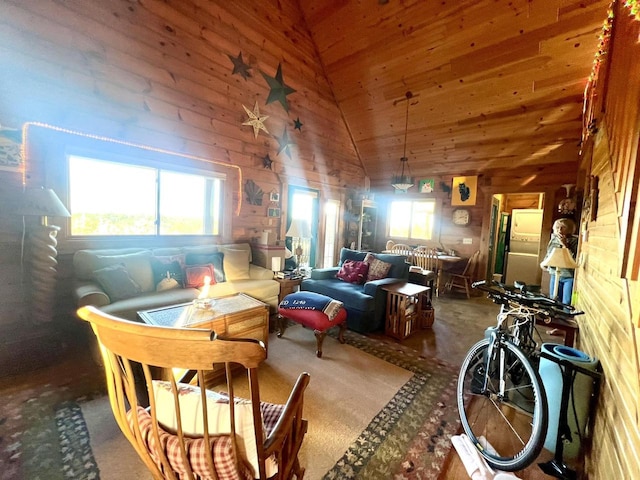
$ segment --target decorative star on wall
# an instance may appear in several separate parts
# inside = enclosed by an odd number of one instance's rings
[[[272,165],[273,161],[270,157],[268,153],[264,158],[263,156],[263,167],[272,170]]]
[[[298,129],[300,132],[303,125],[303,124],[298,117],[295,121],[294,119],[294,129]]]
[[[237,57],[233,57],[232,55],[228,55],[234,66],[232,74],[238,74],[242,76],[246,80],[253,75],[248,70],[252,68],[248,64],[244,63],[241,51]]]
[[[297,91],[284,83],[281,65],[279,63],[275,77],[268,76],[264,72],[260,72],[270,87],[270,92],[266,101],[267,104],[277,101],[281,103],[284,109],[288,112],[289,108],[286,96]]]
[[[254,130],[254,138],[258,138],[259,130],[263,130],[267,134],[269,133],[263,122],[270,117],[262,115],[261,117],[257,101],[255,103],[253,112],[243,105],[245,111],[250,119],[242,123],[242,125],[251,125]]]
[[[284,151],[290,159],[291,157],[290,147],[296,145],[290,141],[286,127],[283,134],[281,137],[275,137],[279,143],[279,147],[278,154],[282,153]]]

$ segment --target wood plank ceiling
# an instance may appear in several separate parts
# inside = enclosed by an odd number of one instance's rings
[[[508,170],[546,172],[561,164],[577,162],[582,129],[583,92],[593,64],[609,0],[403,0],[301,0],[300,4],[336,99],[373,187],[389,186],[391,175],[398,172],[404,146],[407,91],[413,94],[409,106],[406,154],[411,172],[417,179],[440,175],[508,174]]]

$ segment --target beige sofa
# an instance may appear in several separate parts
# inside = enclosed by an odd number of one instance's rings
[[[245,293],[269,305],[272,312],[278,307],[279,283],[273,279],[273,272],[251,263],[251,249],[248,243],[226,244],[152,249],[132,248],[93,250],[79,250],[74,254],[73,263],[75,274],[74,296],[78,307],[86,305],[93,305],[108,313],[132,320],[137,320],[137,311],[192,301],[200,295],[202,287],[184,286],[185,281],[196,281],[192,273],[214,268],[215,283],[210,285],[207,296],[213,298],[235,293]],[[178,279],[180,270],[184,276]]]

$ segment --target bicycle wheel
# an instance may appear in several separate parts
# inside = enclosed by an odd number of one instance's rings
[[[514,471],[519,470],[531,464],[539,454],[543,446],[547,430],[548,421],[547,398],[538,373],[521,350],[509,342],[496,342],[490,359],[489,356],[489,339],[484,339],[471,347],[462,364],[458,380],[457,393],[458,407],[462,425],[465,432],[491,467],[506,471]],[[501,356],[504,358],[503,375],[500,379]],[[501,392],[501,380],[504,381],[504,388]]]

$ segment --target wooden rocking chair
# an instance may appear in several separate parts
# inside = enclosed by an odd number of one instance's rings
[[[302,418],[303,398],[310,376],[306,373],[300,374],[285,405],[261,403],[257,372],[258,365],[267,357],[263,342],[249,339],[219,339],[214,332],[202,329],[158,327],[117,318],[88,305],[77,310],[78,316],[90,323],[100,344],[105,367],[108,392],[113,413],[121,430],[156,479],[280,479],[303,478],[304,470],[299,464],[298,455],[307,427],[307,421]],[[212,370],[214,364],[225,364],[226,384],[220,394],[204,388],[205,373]],[[251,399],[240,399],[233,394],[234,381],[231,362],[245,367]],[[173,372],[189,372],[190,383],[176,382]],[[169,372],[167,381],[153,378],[152,372]]]

